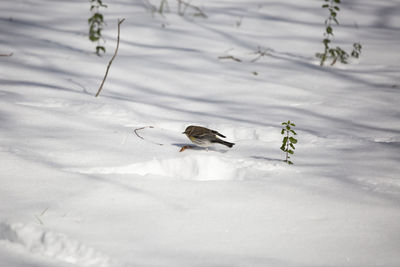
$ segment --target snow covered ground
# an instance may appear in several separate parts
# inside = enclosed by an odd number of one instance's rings
[[[104,1],[109,6],[104,11],[107,26],[104,31],[107,52],[104,57],[94,56],[94,45],[87,39],[89,2],[74,0],[2,0],[0,4],[0,54],[14,53],[9,57],[0,57],[0,265],[11,267],[115,266],[172,267],[268,266],[276,267],[333,266],[400,266],[400,53],[400,3],[396,1],[353,0],[344,2],[338,18],[341,25],[335,27],[336,44],[347,50],[357,41],[363,45],[361,58],[348,64],[321,68],[313,54],[321,51],[326,10],[321,9],[322,1],[247,1],[241,0],[191,1],[204,11],[208,18],[194,17],[188,9],[184,17],[177,14],[175,1],[169,0],[170,12],[163,15],[151,12],[149,3],[158,6],[159,1],[132,0]],[[236,144],[232,149],[216,146],[208,150],[196,149],[179,152],[180,147],[191,142],[181,133],[190,124],[202,125],[219,131]],[[291,167],[282,162],[280,123],[288,120],[296,122],[299,141]],[[127,19],[121,26],[121,44],[100,97],[94,98],[116,44],[116,25],[118,17]],[[255,61],[258,46],[268,54]],[[218,59],[222,56],[232,56],[242,60]],[[143,140],[132,132],[139,127],[147,127],[138,131]]]

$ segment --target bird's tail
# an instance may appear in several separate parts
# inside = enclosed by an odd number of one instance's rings
[[[234,144],[235,143],[231,143],[220,139],[216,139],[215,142],[218,143],[222,144],[229,147],[230,149]]]

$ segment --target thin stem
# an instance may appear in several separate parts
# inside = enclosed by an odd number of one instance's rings
[[[121,20],[118,19],[118,29],[117,44],[116,49],[113,56],[109,62],[107,67],[105,75],[101,84],[98,90],[98,91],[95,96],[98,97],[103,87],[105,81],[108,74],[109,69],[113,61],[117,54],[119,46],[120,36],[120,26],[125,19],[125,18]]]
[[[287,131],[287,136],[286,151],[286,160],[284,161],[288,162],[288,158],[289,158],[288,154],[289,148],[289,131]]]

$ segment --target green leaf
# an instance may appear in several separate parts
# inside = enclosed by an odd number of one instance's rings
[[[320,55],[322,56],[321,57],[320,66],[323,66],[325,61],[326,61],[327,57],[327,54],[325,53]]]
[[[341,1],[339,0],[334,0],[335,3],[341,3]]]
[[[326,4],[322,5],[322,8],[328,8],[329,6],[329,4]]]
[[[289,144],[292,149],[295,150],[295,148],[293,144],[291,143]]]
[[[355,58],[359,58],[359,53],[354,50],[351,52],[351,56]]]
[[[285,129],[282,129],[281,134],[283,135],[285,133]]]
[[[292,137],[289,138],[289,139],[291,143],[296,144],[298,140],[296,138]]]
[[[293,150],[289,150],[287,151],[288,153],[293,155],[294,153],[294,151]]]
[[[93,35],[90,35],[89,38],[92,42],[95,42],[99,40],[100,38]]]
[[[290,131],[293,135],[297,135],[297,134],[294,130],[290,130]]]
[[[332,34],[333,32],[333,30],[331,26],[329,26],[326,28],[326,32],[329,34]]]
[[[96,52],[98,55],[101,50],[103,53],[105,53],[106,49],[105,51],[105,47],[101,46],[96,46]]]
[[[293,165],[293,162],[291,161],[286,162],[290,165]]]
[[[288,141],[288,137],[287,136],[283,138],[282,143],[283,143],[282,146],[286,145],[287,141]]]
[[[339,21],[335,18],[333,18],[333,21],[338,25],[339,25]]]
[[[98,0],[98,4],[102,7],[107,7],[107,5],[103,4],[102,0]]]
[[[361,53],[361,51],[362,47],[360,43],[354,43],[353,46],[353,51],[351,52],[351,56],[357,58],[358,58]]]
[[[293,123],[289,124],[294,127],[297,126]]]
[[[93,16],[94,19],[98,21],[103,22],[103,15],[99,13],[95,13]]]
[[[324,44],[327,45],[331,42],[328,38],[325,38],[323,41]]]

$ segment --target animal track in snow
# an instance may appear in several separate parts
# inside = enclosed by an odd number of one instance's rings
[[[110,266],[110,258],[91,248],[75,240],[69,238],[64,234],[48,231],[41,227],[33,225],[15,224],[10,224],[2,222],[0,224],[0,245],[6,243],[6,245],[21,247],[33,254],[40,255],[45,257],[80,266],[92,267],[106,267]]]
[[[173,178],[193,180],[237,180],[252,179],[260,177],[266,171],[275,170],[280,167],[275,164],[265,164],[264,160],[237,159],[206,155],[193,155],[189,156],[166,159],[155,159],[148,161],[123,166],[109,167],[98,167],[86,169],[68,169],[68,171],[90,174],[96,173],[101,174],[131,174],[164,176]]]

